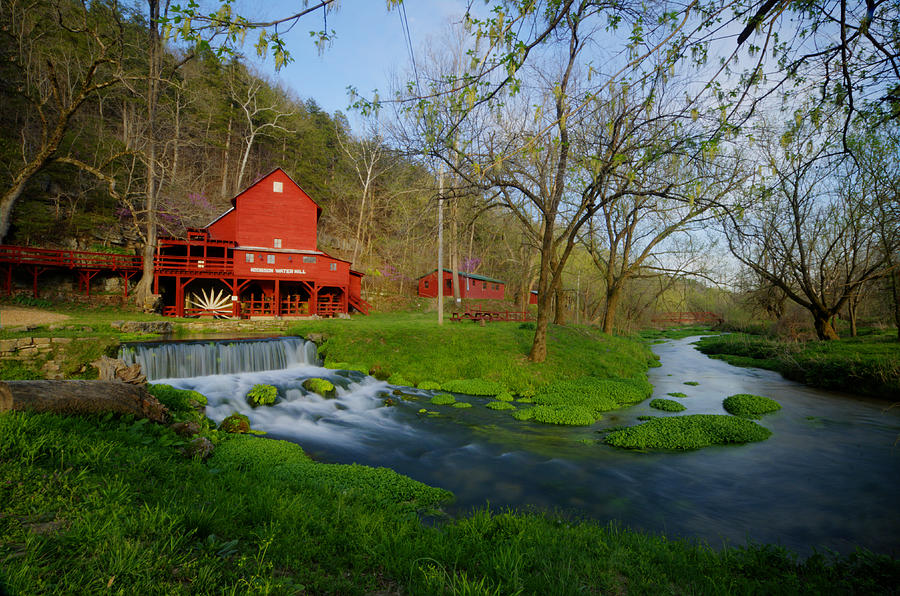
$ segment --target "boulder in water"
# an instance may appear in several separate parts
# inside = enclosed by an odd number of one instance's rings
[[[229,433],[242,434],[247,434],[250,430],[250,425],[249,418],[245,415],[235,412],[222,421],[219,426],[219,430]]]
[[[248,403],[253,407],[274,405],[277,401],[278,396],[277,389],[273,386],[265,384],[255,384],[245,396]]]
[[[320,395],[325,398],[330,399],[336,397],[336,391],[334,385],[328,380],[320,378],[309,378],[304,381],[302,385],[304,389]]]

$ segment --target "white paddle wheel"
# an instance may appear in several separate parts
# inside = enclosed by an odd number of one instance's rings
[[[200,309],[199,315],[211,315],[217,318],[231,318],[232,314],[232,295],[221,289],[217,291],[211,288],[207,291],[206,287],[197,292],[191,292],[188,296],[188,309]]]

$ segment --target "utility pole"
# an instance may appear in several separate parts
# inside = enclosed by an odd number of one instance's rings
[[[442,244],[443,228],[443,184],[444,168],[442,163],[439,172],[438,216],[438,263],[436,275],[438,288],[437,298],[438,316],[438,324],[443,325],[443,248]]]

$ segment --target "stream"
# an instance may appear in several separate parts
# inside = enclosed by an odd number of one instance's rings
[[[663,365],[647,372],[657,398],[676,391],[687,394],[684,414],[725,414],[721,400],[735,393],[752,393],[773,398],[784,408],[758,421],[774,433],[764,442],[683,452],[639,452],[616,449],[600,442],[606,428],[637,424],[639,415],[675,416],[649,408],[648,401],[608,414],[593,427],[564,427],[517,421],[507,412],[482,407],[489,399],[458,395],[475,406],[467,409],[430,405],[431,392],[407,388],[395,407],[383,407],[385,394],[396,388],[360,373],[319,368],[313,344],[296,338],[277,340],[209,343],[173,342],[127,348],[122,352],[129,362],[142,362],[152,381],[199,391],[209,398],[207,413],[217,423],[236,410],[248,415],[253,427],[273,437],[297,442],[313,457],[322,461],[388,467],[428,484],[452,490],[457,500],[445,510],[460,515],[489,503],[493,509],[546,510],[571,519],[614,521],[633,529],[701,540],[713,547],[768,543],[789,548],[805,556],[828,549],[846,554],[859,546],[895,556],[900,555],[900,514],[897,509],[900,484],[900,408],[887,410],[888,402],[810,388],[788,380],[769,370],[737,368],[699,353],[691,344],[696,338],[672,340],[653,346]],[[275,385],[284,400],[272,407],[252,409],[243,397],[256,382]],[[327,378],[338,386],[338,398],[329,401],[302,389],[302,381],[313,376]],[[422,407],[440,414],[434,416],[417,413]]]

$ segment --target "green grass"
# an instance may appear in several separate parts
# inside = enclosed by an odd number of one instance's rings
[[[600,379],[592,377],[583,377],[579,379],[554,381],[540,388],[533,397],[534,403],[544,407],[541,415],[534,415],[536,421],[558,424],[567,424],[564,420],[572,420],[574,425],[586,425],[587,416],[593,417],[593,421],[599,420],[603,413],[642,401],[652,393],[652,385],[644,379]]]
[[[803,562],[786,549],[757,545],[719,550],[700,544],[625,530],[618,526],[538,514],[480,510],[462,517],[423,524],[418,515],[444,503],[451,495],[384,469],[312,462],[297,445],[268,439],[216,436],[217,450],[206,463],[177,455],[182,440],[165,427],[119,419],[63,417],[45,414],[0,413],[0,591],[11,595],[106,594],[186,595],[191,594],[518,594],[644,593],[749,594],[891,593],[900,582],[898,561],[862,550],[847,556],[817,555]]]
[[[399,373],[414,386],[426,381],[437,383],[445,391],[492,396],[506,391],[519,396],[531,395],[537,388],[553,381],[585,377],[610,378],[643,376],[653,355],[645,345],[629,339],[605,335],[587,326],[551,326],[548,332],[548,357],[544,363],[533,363],[527,360],[534,333],[532,329],[522,329],[517,323],[493,323],[484,327],[447,322],[439,327],[434,314],[398,313],[354,317],[349,320],[299,321],[286,332],[302,336],[319,332],[326,338],[319,350],[325,361],[358,363],[369,370],[384,370],[389,374]],[[451,381],[466,381],[470,383],[458,386]]]
[[[767,338],[742,334],[732,334],[723,336],[703,339],[697,345],[698,349],[708,355],[720,358],[733,365],[764,368],[777,371],[786,377],[812,386],[840,390],[892,399],[900,394],[900,345],[895,335],[877,334],[831,341],[783,342]]]
[[[756,419],[765,414],[777,411],[781,409],[781,405],[777,402],[769,398],[750,394],[736,394],[726,398],[723,402],[724,409],[731,414],[742,417]]]
[[[751,421],[731,416],[719,415],[689,415],[672,417],[654,418],[642,424],[611,433],[606,438],[606,442],[613,446],[631,449],[693,450],[714,445],[739,444],[764,440],[771,436],[771,431]]]
[[[682,404],[673,400],[657,398],[650,401],[649,404],[650,407],[656,409],[669,412],[678,412],[683,411],[687,408]]]
[[[595,411],[588,407],[580,405],[537,405],[529,410],[531,419],[536,422],[547,424],[552,424],[572,426],[588,426],[594,424],[600,417]]]

